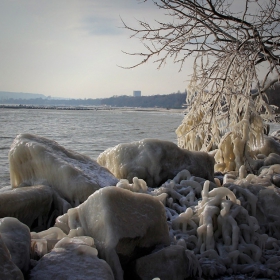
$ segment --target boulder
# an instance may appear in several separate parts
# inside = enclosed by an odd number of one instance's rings
[[[177,245],[173,245],[151,254],[140,258],[136,260],[130,271],[125,274],[125,279],[134,279],[149,280],[153,279],[157,277],[161,280],[183,280],[188,278],[192,276],[191,271],[190,263],[185,252],[185,248],[181,246]]]
[[[72,206],[76,206],[84,201],[94,192],[100,188],[107,186],[115,185],[118,181],[106,168],[102,167],[95,161],[86,156],[67,150],[54,141],[41,137],[29,134],[20,134],[15,139],[9,152],[9,157],[11,184],[13,188],[28,185],[32,185],[43,184],[51,186],[60,196],[68,201]]]
[[[40,186],[28,187],[17,188],[3,192],[0,192],[0,218],[9,217],[14,217],[31,228],[36,227],[41,227],[46,228],[50,213],[53,200],[53,192],[51,188],[47,186],[41,185]]]
[[[67,234],[85,235],[94,238],[95,243],[100,257],[108,262],[114,273],[116,280],[123,279],[123,273],[122,268],[135,259],[147,254],[158,246],[166,246],[170,243],[168,227],[166,220],[165,209],[162,203],[157,199],[147,194],[130,192],[131,191],[116,187],[107,187],[97,191],[87,199],[88,200],[76,208],[68,210],[67,214],[57,218],[56,226],[60,227]]]
[[[276,164],[280,164],[280,155],[275,153],[270,153],[267,158],[265,158],[264,162],[264,166],[268,166]]]
[[[11,280],[24,280],[24,277],[20,269],[15,265],[11,259],[11,256],[9,251],[2,239],[0,233],[0,279]]]
[[[12,260],[22,272],[26,273],[29,269],[30,257],[30,246],[31,240],[29,228],[24,224],[15,218],[9,217],[5,217],[7,218],[0,219],[0,232],[3,241],[7,247],[11,255]]]
[[[98,258],[96,249],[92,247],[92,241],[90,244],[88,239],[84,238],[84,239],[65,237],[57,243],[52,251],[41,258],[36,266],[32,270],[30,274],[30,280],[66,279],[77,280],[81,279],[86,280],[90,280],[94,279],[99,280],[115,280],[110,266],[105,261]]]
[[[280,145],[279,141],[276,137],[268,136],[264,135],[264,145],[257,151],[254,152],[258,153],[263,154],[267,156],[272,153],[274,153],[280,155]]]
[[[124,144],[120,144],[113,148],[109,148],[99,155],[97,162],[101,165],[108,168],[118,179],[128,179],[131,184],[133,177],[137,177],[146,181],[149,187],[156,187],[177,175],[181,170],[185,169],[189,170],[191,174],[200,177],[213,181],[214,179],[214,158],[206,153],[202,152],[189,151],[178,147],[178,146],[171,142],[154,139],[145,139],[140,141]]]

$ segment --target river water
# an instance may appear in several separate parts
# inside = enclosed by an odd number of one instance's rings
[[[66,148],[88,156],[94,159],[107,148],[115,146],[120,143],[127,143],[140,140],[146,138],[155,138],[172,142],[177,143],[175,131],[182,121],[184,116],[182,112],[158,111],[100,110],[66,110],[34,109],[8,109],[0,108],[0,188],[6,186],[10,185],[10,180],[8,158],[8,153],[11,145],[15,137],[21,133],[29,133],[48,138],[57,142]],[[272,124],[270,132],[280,129],[280,124]]]
[[[94,159],[107,148],[115,146],[120,143],[126,143],[139,140],[146,138],[154,138],[171,141],[177,143],[175,131],[180,124],[184,116],[182,112],[174,113],[167,111],[145,111],[97,110],[60,110],[26,109],[6,109],[0,108],[0,188],[10,184],[8,157],[8,153],[11,145],[17,134],[24,133],[29,133],[48,138],[54,140],[66,148],[88,156]]]

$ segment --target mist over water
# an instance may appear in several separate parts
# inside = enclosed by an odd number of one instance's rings
[[[4,186],[10,185],[8,157],[8,153],[11,145],[16,136],[21,133],[29,133],[48,138],[57,142],[66,148],[88,156],[94,159],[107,148],[115,146],[120,143],[126,143],[140,140],[146,138],[155,138],[172,142],[177,143],[175,131],[180,124],[184,116],[183,113],[135,111],[126,111],[112,110],[102,111],[64,110],[47,110],[25,109],[0,109],[0,188]]]

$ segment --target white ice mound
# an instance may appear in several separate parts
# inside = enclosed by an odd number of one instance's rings
[[[76,208],[69,209],[67,214],[57,218],[56,226],[61,228],[67,234],[72,236],[81,235],[91,236],[94,240],[99,253],[99,256],[107,261],[113,270],[116,280],[122,279],[123,274],[121,265],[125,266],[128,262],[149,252],[157,245],[169,245],[170,241],[164,206],[159,200],[147,194],[136,193],[117,187],[107,187],[97,191],[87,199],[88,200]]]
[[[123,144],[120,144],[101,153],[97,159],[97,162],[101,165],[107,167],[118,179],[128,179],[130,183],[135,176],[146,181],[149,187],[156,187],[163,183],[168,179],[172,179],[180,171],[187,168],[193,175],[213,181],[214,165],[214,158],[207,154],[208,153],[189,151],[178,147],[178,146],[171,142],[154,139],[145,139],[140,141]]]
[[[106,186],[115,185],[118,181],[107,169],[102,167],[95,161],[86,156],[65,149],[54,141],[41,137],[29,134],[20,134],[15,139],[10,149],[9,156],[11,184],[13,188],[25,185],[34,185],[43,184],[48,185],[55,189],[61,196],[73,205],[77,205],[86,200],[94,191]]]
[[[80,280],[78,279],[89,280],[95,279],[102,280],[115,280],[110,266],[105,261],[98,258],[96,249],[82,239],[65,237],[56,244],[53,250],[42,258],[31,272],[30,280],[41,279],[39,280],[59,279],[63,279]]]
[[[47,227],[48,219],[53,201],[53,192],[51,188],[47,186],[36,186],[32,187],[26,187],[18,188],[3,192],[0,192],[0,218],[9,217],[15,217],[23,223],[30,227],[35,226],[34,221],[36,220],[39,222],[36,226],[43,227]]]
[[[22,273],[19,268],[15,265],[11,259],[11,256],[9,251],[2,239],[0,233],[0,279],[11,280],[24,280],[24,277]]]

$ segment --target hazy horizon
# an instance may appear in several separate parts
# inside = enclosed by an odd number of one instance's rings
[[[183,71],[179,73],[179,65],[174,65],[171,60],[162,70],[157,70],[157,64],[149,63],[131,70],[123,69],[117,66],[130,66],[140,61],[141,57],[133,57],[125,54],[121,51],[132,52],[139,51],[143,48],[139,39],[129,39],[132,33],[122,27],[121,17],[128,25],[136,26],[136,19],[151,21],[161,19],[162,15],[152,2],[141,3],[136,0],[119,0],[113,1],[79,0],[42,1],[28,0],[24,1],[16,0],[11,1],[3,0],[0,4],[1,23],[0,28],[1,43],[0,50],[1,63],[0,68],[0,91],[38,93],[54,97],[81,98],[104,98],[116,95],[131,95],[134,90],[141,90],[143,95],[168,94],[172,92],[182,91],[186,89],[188,76],[191,72],[185,67]],[[191,63],[189,69],[193,69]]]

